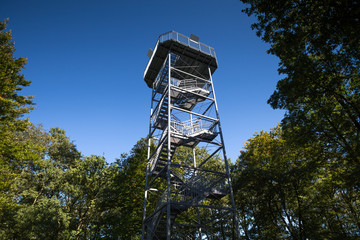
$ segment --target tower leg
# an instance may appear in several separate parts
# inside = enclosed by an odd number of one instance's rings
[[[171,200],[171,178],[170,174],[171,166],[171,155],[170,157],[171,151],[171,54],[169,51],[168,58],[168,125],[167,127],[168,131],[167,158],[167,217],[166,226],[167,236],[167,240],[171,240]]]
[[[214,101],[217,118],[219,121],[218,125],[219,129],[219,132],[222,144],[223,144],[223,151],[225,167],[228,181],[232,206],[234,216],[235,220],[236,231],[237,235],[237,239],[240,239],[240,231],[238,218],[236,208],[233,192],[231,179],[230,175],[229,166],[226,153],[223,135],[222,132],[221,126],[219,113],[217,103],[215,92],[215,90],[213,86],[213,82],[210,68],[208,68],[211,84],[213,92]]]

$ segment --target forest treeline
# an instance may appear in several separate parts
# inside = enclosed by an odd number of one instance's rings
[[[247,141],[237,160],[231,166],[231,174],[242,239],[360,239],[360,102],[360,7],[357,1],[291,1],[241,0],[247,7],[242,11],[251,16],[255,16],[257,20],[253,25],[257,35],[270,45],[268,53],[276,55],[280,60],[278,71],[283,78],[278,81],[277,87],[267,102],[275,109],[285,109],[286,113],[281,123],[269,131],[260,131]],[[143,205],[147,144],[145,139],[140,139],[127,154],[123,154],[114,163],[109,163],[101,156],[83,156],[63,129],[53,128],[47,131],[33,124],[25,117],[33,108],[34,103],[31,97],[21,95],[21,89],[30,84],[21,73],[27,59],[14,57],[14,44],[6,21],[1,21],[0,29],[0,239],[138,239],[141,235],[141,225]],[[187,157],[187,149],[181,149],[179,157]],[[219,159],[211,163],[219,169]]]

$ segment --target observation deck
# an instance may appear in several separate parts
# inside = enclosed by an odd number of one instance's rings
[[[214,73],[218,66],[216,57],[214,49],[204,44],[193,40],[181,34],[174,31],[170,31],[159,36],[156,44],[148,63],[144,72],[144,79],[150,89],[153,87],[153,83],[155,80],[169,52],[169,51],[178,55],[187,63],[192,66],[197,66],[197,68],[192,70],[192,72],[188,71],[191,74],[207,78],[208,80],[209,76],[208,68],[209,66],[212,75]]]

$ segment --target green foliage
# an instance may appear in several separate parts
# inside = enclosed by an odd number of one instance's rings
[[[120,159],[117,160],[117,164],[119,168],[119,173],[116,179],[117,187],[119,196],[114,206],[118,212],[119,220],[117,223],[116,231],[121,239],[139,239],[141,235],[143,210],[144,192],[146,168],[147,150],[147,139],[140,139],[130,152],[130,154],[123,154]]]
[[[17,58],[13,56],[15,50],[12,38],[11,31],[6,31],[7,24],[7,20],[3,21],[0,21],[0,123],[9,127],[15,125],[15,126],[20,125],[25,121],[18,119],[26,113],[30,112],[32,108],[27,105],[33,105],[32,97],[21,96],[17,93],[24,87],[30,85],[30,81],[25,80],[24,76],[20,73],[26,63],[26,59],[22,57]]]
[[[51,129],[48,133],[37,127],[31,126],[25,131],[18,135],[19,143],[30,144],[37,142],[36,148],[32,148],[32,154],[39,158],[30,160],[23,165],[21,171],[12,182],[12,188],[7,190],[7,197],[1,212],[0,225],[0,239],[98,239],[102,238],[111,239],[117,239],[118,234],[117,229],[122,212],[114,211],[114,201],[123,202],[119,199],[122,187],[117,181],[121,170],[115,164],[111,165],[107,164],[104,158],[96,156],[82,157],[75,146],[65,134],[65,131],[57,128]],[[112,218],[117,215],[116,221]],[[34,165],[36,159],[39,163]]]
[[[108,165],[104,158],[96,156],[83,157],[62,129],[53,128],[48,132],[29,123],[27,119],[23,118],[24,114],[31,111],[32,98],[19,95],[20,90],[30,84],[20,72],[24,67],[26,59],[12,56],[15,50],[10,31],[6,31],[6,20],[0,24],[0,239],[119,239],[130,239],[138,236],[141,226],[143,191],[145,177],[146,145],[143,140],[139,141],[129,155],[125,155],[115,164]]]
[[[346,167],[334,167],[337,161],[328,157],[327,152],[323,152],[321,146],[316,144],[301,148],[294,147],[283,139],[281,130],[279,126],[270,132],[261,132],[257,134],[247,142],[234,168],[234,187],[236,202],[240,217],[240,224],[246,239],[355,239],[359,238],[360,224],[358,213],[360,209],[360,192],[355,188],[347,186],[345,179]]]
[[[39,147],[32,142],[26,142],[21,139],[22,132],[29,125],[28,120],[22,118],[24,114],[29,112],[33,108],[29,106],[33,104],[30,97],[23,96],[19,95],[19,91],[24,87],[29,86],[30,81],[25,80],[21,72],[27,60],[21,57],[17,58],[13,56],[15,50],[11,32],[6,30],[8,20],[0,21],[0,221],[5,228],[13,223],[8,218],[17,210],[18,206],[12,202],[13,193],[16,189],[14,181],[22,169],[31,161],[35,166],[39,161],[40,156],[32,154]]]
[[[79,159],[81,156],[80,152],[77,150],[75,145],[66,137],[65,132],[63,129],[55,128],[50,129],[51,142],[48,155],[52,160],[56,161],[57,164],[66,168],[75,164],[76,159]]]
[[[276,90],[268,101],[272,107],[288,110],[282,123],[287,140],[302,144],[317,141],[322,142],[324,148],[342,155],[342,160],[350,162],[359,166],[360,160],[360,141],[359,137],[360,129],[360,34],[358,30],[360,26],[360,7],[358,1],[289,1],[285,0],[271,1],[259,1],[243,0],[244,3],[249,3],[250,7],[244,11],[248,14],[257,16],[258,21],[253,26],[264,41],[270,43],[271,47],[268,52],[274,54],[280,58],[280,64],[279,73],[284,74],[286,77],[279,81]]]
[[[241,0],[251,5],[243,12],[257,17],[257,22],[252,26],[263,40],[271,45],[268,53],[278,56],[280,60],[278,72],[285,77],[278,82],[277,88],[268,101],[272,107],[287,110],[281,125],[284,131],[275,135],[263,132],[250,139],[245,151],[241,153],[240,160],[237,165],[241,177],[237,181],[241,198],[249,198],[240,202],[243,228],[247,230],[247,237],[251,239],[266,236],[270,239],[288,237],[294,239],[358,239],[360,230],[359,212],[360,136],[360,34],[358,30],[360,26],[360,6],[358,1],[290,1],[286,0],[266,1]],[[257,180],[245,180],[247,175]],[[247,188],[250,195],[246,196],[241,194],[248,194],[243,190]],[[285,221],[279,222],[285,216]]]

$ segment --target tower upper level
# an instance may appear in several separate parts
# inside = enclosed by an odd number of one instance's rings
[[[213,48],[206,45],[183,35],[174,31],[170,31],[159,36],[157,42],[144,72],[144,79],[150,89],[151,88],[155,80],[158,73],[167,57],[169,51],[179,56],[187,62],[194,66],[198,66],[193,70],[192,74],[196,75],[207,76],[209,77],[208,67],[210,68],[211,74],[216,70],[218,66],[216,57],[215,52]]]

